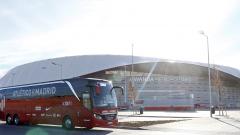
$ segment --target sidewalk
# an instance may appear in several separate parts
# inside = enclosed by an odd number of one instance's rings
[[[240,110],[228,110],[227,113],[227,117],[230,118],[240,121]],[[216,113],[217,116],[219,114],[217,110]]]
[[[140,115],[138,111],[138,114],[134,113],[131,111],[121,111],[118,113],[119,121],[119,122],[136,121],[149,121],[166,120],[182,120],[194,118],[207,117],[209,117],[209,111],[205,111],[181,112],[177,112],[159,111],[144,111],[144,113]]]
[[[162,121],[164,122],[160,124],[156,124],[141,126],[141,129],[145,129],[147,131],[152,131],[162,133],[162,132],[167,134],[170,133],[186,134],[203,135],[218,135],[222,134],[231,135],[239,135],[240,133],[240,119],[239,113],[240,111],[229,111],[228,114],[229,112],[229,117],[221,116],[218,115],[218,111],[211,119],[210,116],[209,111],[184,112],[166,112],[158,111],[160,112],[154,111],[144,111],[144,114],[140,115],[136,115],[132,113],[134,112],[128,111],[120,111],[119,114],[119,121],[120,123],[129,122],[129,123],[134,122],[140,122],[147,121],[145,122],[154,121]],[[231,116],[236,116],[234,120]],[[172,121],[170,122],[166,122],[165,124],[165,121]]]
[[[240,110],[229,110],[228,109],[227,114],[226,116],[226,112],[224,116],[220,116],[217,110],[215,113],[215,115],[213,115],[213,119],[214,118],[219,121],[229,125],[240,129]]]
[[[196,118],[191,120],[185,121],[175,122],[171,123],[155,125],[151,126],[143,127],[146,129],[154,131],[158,131],[169,132],[173,131],[179,133],[199,135],[239,135],[240,133],[240,131],[239,122],[237,126],[236,124],[238,123],[233,123],[233,121],[224,119],[224,118],[219,119],[213,118]]]

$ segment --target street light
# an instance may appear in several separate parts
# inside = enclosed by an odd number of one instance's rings
[[[62,80],[62,64],[59,64],[55,62],[52,62],[50,63],[56,66],[59,66],[60,68],[60,76]]]
[[[126,105],[127,101],[127,95],[126,92],[127,86],[126,82],[127,84],[126,79],[126,64],[124,67],[124,84],[125,82],[124,86],[124,90],[125,94],[124,92],[125,96],[124,95],[125,99],[126,100],[124,100]]]
[[[211,107],[212,105],[212,97],[211,84],[211,80],[210,73],[211,75],[210,70],[210,65],[209,50],[209,45],[208,36],[203,32],[205,31],[200,31],[199,33],[205,37],[206,37],[207,44],[208,54],[208,72],[209,86],[209,92],[210,96],[209,94],[210,102],[210,117],[212,117]]]

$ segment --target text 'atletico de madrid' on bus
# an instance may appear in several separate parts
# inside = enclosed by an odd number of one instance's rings
[[[29,123],[34,124],[60,124],[65,128],[70,129],[76,126],[86,127],[90,129],[94,127],[112,127],[116,126],[118,122],[117,115],[117,100],[115,92],[116,89],[124,90],[122,88],[117,86],[113,87],[111,81],[104,80],[91,78],[72,78],[62,80],[38,83],[23,85],[7,87],[0,88],[0,119],[6,121],[6,124],[12,124],[16,125]]]

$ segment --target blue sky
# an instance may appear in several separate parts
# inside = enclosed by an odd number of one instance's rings
[[[236,0],[67,0],[9,0],[11,1],[0,0],[0,78],[9,70],[15,66],[38,60],[46,59],[65,56],[93,54],[114,54],[131,55],[131,45],[134,44],[134,54],[136,55],[178,60],[183,60],[199,62],[207,62],[207,54],[206,41],[204,37],[197,32],[202,29],[209,37],[211,63],[234,67],[240,69],[240,62],[238,62],[240,57],[240,32],[240,13],[239,2]]]

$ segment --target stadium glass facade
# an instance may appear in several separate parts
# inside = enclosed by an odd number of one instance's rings
[[[113,81],[113,84],[126,88],[126,96],[118,94],[118,106],[128,106],[134,102],[139,105],[144,106],[146,110],[186,110],[198,108],[209,108],[209,98],[208,75],[207,68],[202,67],[194,65],[179,64],[165,63],[164,64],[160,63],[154,65],[153,63],[144,63],[140,64],[135,64],[133,73],[131,70],[131,65],[128,65],[102,71],[87,75],[89,77],[98,77],[111,80]],[[239,78],[234,77],[228,74],[218,71],[216,75],[216,71],[212,69],[211,77],[212,85],[212,105],[217,106],[222,106],[230,108],[240,108],[240,89]],[[216,81],[216,76],[218,76],[218,81]]]

